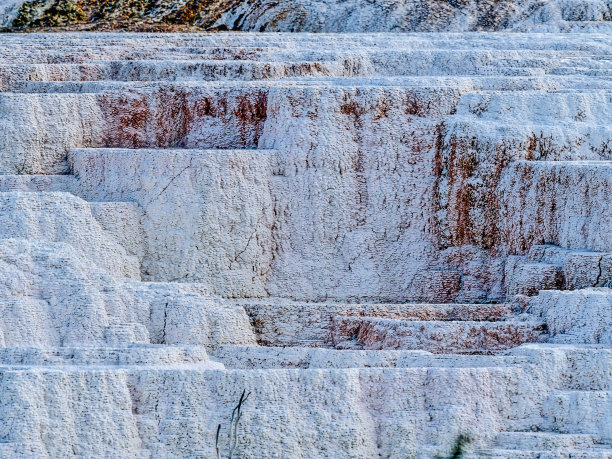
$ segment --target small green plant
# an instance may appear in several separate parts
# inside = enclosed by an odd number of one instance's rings
[[[457,437],[457,438],[450,452],[447,456],[438,456],[438,459],[460,459],[464,457],[465,453],[465,447],[472,442],[471,438],[468,435],[462,434]]]
[[[85,12],[77,2],[70,0],[57,0],[50,2],[46,2],[42,0],[36,0],[23,3],[20,8],[17,15],[12,23],[12,27],[16,28],[39,27],[52,27],[63,26],[83,22],[87,19]]]
[[[61,0],[56,2],[46,11],[46,15],[49,26],[60,26],[82,22],[86,20],[86,15],[79,4],[73,1],[65,0]]]
[[[40,0],[36,0],[34,1],[27,1],[22,4],[18,11],[17,15],[13,20],[11,26],[17,28],[21,28],[29,26],[37,14],[38,10],[44,6],[44,1]]]
[[[241,417],[242,417],[242,407],[251,393],[247,393],[244,389],[236,407],[233,409],[229,425],[228,442],[227,459],[232,459],[234,453],[238,442],[238,429]],[[222,451],[219,444],[221,428],[221,424],[219,424],[216,433],[216,439],[215,443],[217,459],[221,459],[222,455]]]

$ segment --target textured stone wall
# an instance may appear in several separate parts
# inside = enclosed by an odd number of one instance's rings
[[[181,84],[119,93],[102,91],[104,84],[91,84],[94,93],[4,95],[6,106],[3,170],[45,173],[72,170],[81,178],[82,196],[90,200],[135,200],[144,210],[148,249],[144,256],[143,275],[150,280],[211,280],[215,292],[228,296],[284,296],[318,301],[328,299],[467,301],[501,298],[501,271],[496,268],[495,253],[525,253],[532,244],[552,243],[571,248],[610,249],[608,200],[603,197],[609,184],[607,164],[587,163],[581,167],[575,160],[608,160],[610,137],[604,93],[554,94],[545,102],[539,95],[526,94],[514,101],[503,93],[481,96],[468,87],[414,88],[252,86],[244,88],[204,88]],[[64,158],[67,148],[80,147],[266,149],[273,153],[245,153],[245,158],[214,165],[224,154],[201,153],[195,165],[186,158],[135,154],[116,151],[104,166],[95,159],[68,164]],[[170,208],[186,216],[180,230],[164,217]],[[423,282],[440,284],[439,299],[423,294]],[[230,206],[238,213],[225,223],[213,216]],[[133,171],[122,185],[116,181],[126,168]],[[163,171],[171,171],[168,181],[155,179]],[[193,187],[194,198],[182,202]],[[229,240],[220,227],[230,227]],[[578,124],[568,121],[580,115]]]
[[[116,150],[93,149],[70,151],[71,167],[80,178],[78,192],[92,200],[125,201],[137,202],[144,216],[142,225],[145,239],[145,252],[141,266],[143,277],[148,280],[191,282],[201,282],[209,286],[211,292],[229,297],[266,296],[273,257],[274,245],[273,228],[275,220],[271,184],[276,153],[263,150],[162,150]]]
[[[533,381],[526,394],[509,388],[523,379],[521,369],[428,369],[414,368],[392,369],[328,369],[257,371],[195,371],[178,366],[173,370],[149,368],[113,370],[104,368],[92,373],[57,371],[53,369],[4,371],[2,375],[3,413],[13,418],[27,419],[27,423],[3,424],[3,438],[8,439],[7,455],[32,452],[42,458],[70,455],[73,449],[97,456],[133,457],[146,452],[157,457],[213,456],[217,424],[222,424],[221,444],[224,448],[231,411],[244,388],[252,392],[245,406],[239,434],[239,452],[246,457],[308,457],[341,453],[343,457],[364,458],[380,454],[387,457],[412,455],[423,451],[415,446],[450,442],[459,431],[493,433],[505,417],[506,407],[532,396]],[[113,413],[110,419],[96,417],[96,412]],[[406,413],[422,413],[414,418]]]
[[[611,306],[612,296],[608,288],[601,289],[587,289],[573,292],[543,291],[530,304],[531,311],[546,318],[552,335],[552,340],[556,342],[587,343],[596,343],[610,345],[612,341],[612,310]]]
[[[610,314],[611,245],[610,220],[610,38],[604,34],[427,34],[297,35],[229,34],[100,34],[4,35],[0,45],[0,457],[214,457],[216,432],[225,453],[230,415],[243,391],[251,393],[244,406],[234,457],[436,457],[446,455],[460,434],[471,435],[470,458],[608,457],[612,452]],[[578,3],[562,13],[586,29],[598,2],[574,17]],[[386,14],[405,2],[387,2]],[[318,8],[322,2],[294,2]],[[375,11],[383,2],[367,3]]]

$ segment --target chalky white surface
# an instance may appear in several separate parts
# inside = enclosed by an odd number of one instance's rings
[[[612,271],[609,189],[611,152],[610,35],[587,34],[277,35],[273,34],[175,35],[62,34],[1,37],[0,48],[0,329],[0,457],[214,457],[214,435],[220,422],[224,443],[229,417],[243,389],[251,391],[240,428],[238,453],[243,457],[431,457],[446,452],[459,432],[473,436],[472,451],[485,457],[610,456],[612,415],[609,289],[602,288]],[[554,342],[506,349],[534,339]]]

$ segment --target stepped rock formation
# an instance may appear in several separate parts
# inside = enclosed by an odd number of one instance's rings
[[[0,35],[0,458],[112,457],[117,458],[204,458],[229,457],[262,458],[433,458],[448,453],[459,435],[468,435],[467,458],[612,458],[612,36],[599,16],[604,3],[592,2],[582,16],[569,14],[578,3],[556,1],[533,7],[525,1],[488,18],[511,22],[516,30],[549,30],[533,16],[560,10],[563,20],[594,23],[566,26],[603,32],[563,34],[482,33],[382,34],[58,34]],[[364,2],[342,2],[320,22],[316,13],[326,2],[300,1],[283,18],[271,1],[228,5],[214,23],[266,30],[290,30],[302,10],[305,30],[406,29],[392,21],[397,8],[419,8],[419,2]],[[230,418],[244,390],[247,394],[233,445],[229,432]],[[451,13],[440,24],[455,31],[479,28]],[[419,16],[407,30],[426,30],[438,23]],[[383,3],[389,12],[374,23],[359,19],[361,13],[371,19]],[[565,29],[565,22],[549,23],[551,31]]]

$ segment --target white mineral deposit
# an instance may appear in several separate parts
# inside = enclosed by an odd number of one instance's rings
[[[612,5],[609,0],[492,1],[388,0],[235,1],[214,19],[215,33],[127,33],[77,32],[0,34],[0,458],[269,459],[363,458],[434,459],[461,448],[464,459],[611,459],[612,450]],[[0,13],[6,26],[42,3],[1,0]]]

